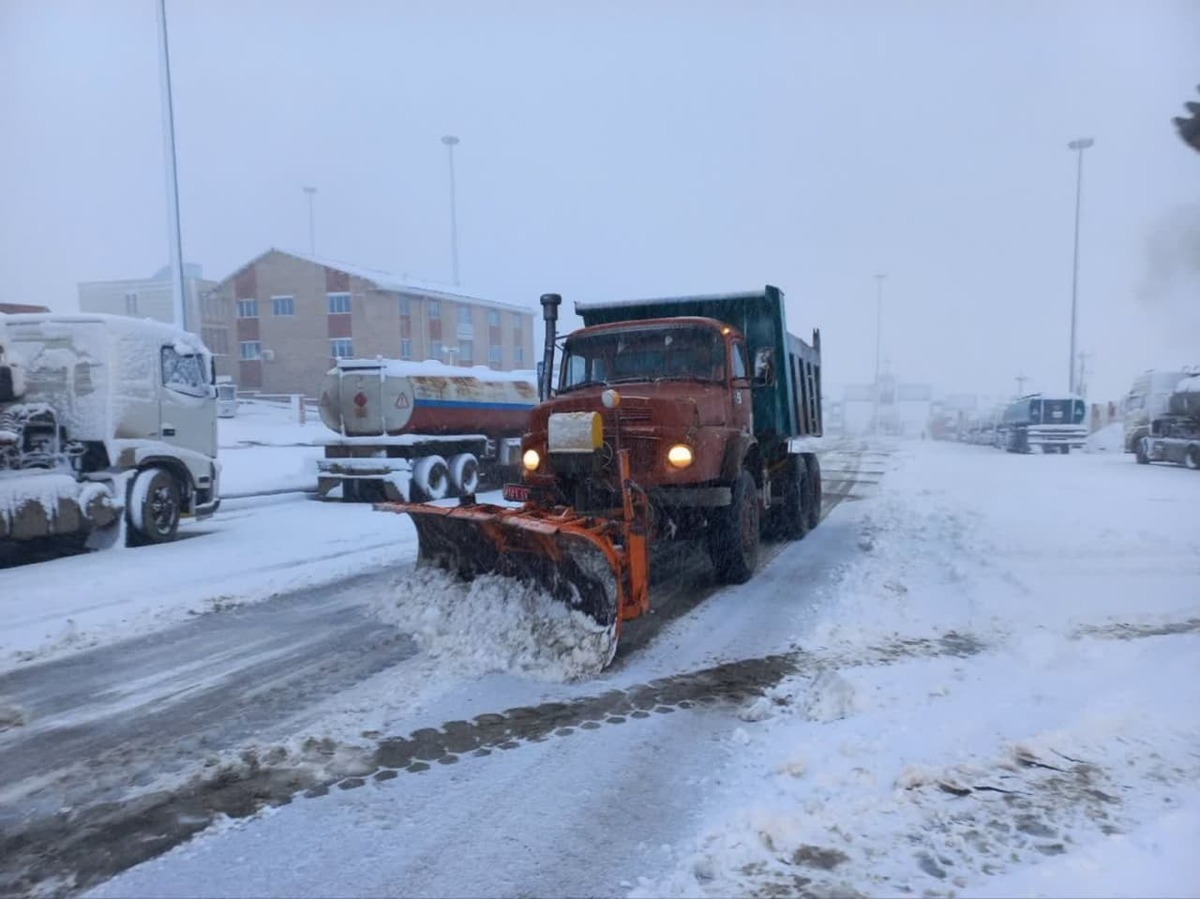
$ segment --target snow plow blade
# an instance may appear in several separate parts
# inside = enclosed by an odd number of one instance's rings
[[[641,564],[630,564],[639,553],[627,554],[619,522],[582,516],[567,509],[548,511],[530,507],[516,508],[470,503],[457,506],[438,506],[420,503],[387,502],[374,504],[376,510],[409,514],[420,538],[418,564],[435,565],[467,582],[485,573],[511,577],[533,585],[590,618],[610,635],[609,662],[614,654],[622,620],[641,615],[647,610],[644,541],[638,542]]]

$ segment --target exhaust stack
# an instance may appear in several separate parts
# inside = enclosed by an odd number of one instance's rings
[[[558,307],[562,301],[561,295],[555,294],[544,294],[539,298],[543,309],[543,316],[545,327],[545,339],[542,371],[539,380],[539,400],[544,401],[549,398],[553,381],[553,372],[554,352],[556,337],[556,323],[558,315]]]

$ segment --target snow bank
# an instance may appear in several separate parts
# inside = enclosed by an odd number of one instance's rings
[[[1089,435],[1084,448],[1084,452],[1117,453],[1124,452],[1125,431],[1123,422],[1115,422]]]
[[[412,634],[424,651],[465,677],[493,672],[515,672],[554,682],[572,681],[597,674],[610,659],[614,647],[612,633],[585,615],[516,579],[484,575],[465,585],[439,568],[420,566],[397,582],[394,596],[376,603],[376,615]]]
[[[969,448],[934,445],[909,450],[879,495],[855,508],[861,560],[845,569],[827,604],[830,613],[804,648],[829,660],[819,673],[797,675],[777,685],[773,710],[751,705],[730,728],[730,761],[708,798],[703,828],[693,841],[672,848],[664,871],[639,879],[631,897],[762,895],[1195,895],[1200,879],[1194,847],[1200,843],[1200,636],[1197,632],[1200,534],[1188,526],[1200,485],[1153,488],[1137,466],[1107,457],[968,456]],[[935,656],[917,641],[952,631],[976,641],[974,657]],[[889,658],[880,645],[901,646]]]

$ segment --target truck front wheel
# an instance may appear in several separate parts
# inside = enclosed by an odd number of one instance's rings
[[[1147,438],[1141,437],[1136,440],[1134,444],[1134,451],[1137,464],[1149,464],[1150,461],[1147,444]]]
[[[128,543],[133,546],[171,542],[176,537],[180,521],[181,507],[181,491],[179,482],[170,472],[162,468],[149,468],[138,472],[131,485],[127,507]]]
[[[718,510],[711,521],[708,536],[708,546],[717,579],[724,584],[744,583],[752,577],[756,566],[760,539],[760,516],[756,485],[750,472],[742,469],[733,485],[730,505]]]

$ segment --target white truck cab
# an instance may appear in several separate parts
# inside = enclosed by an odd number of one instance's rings
[[[79,535],[108,530],[124,516],[129,543],[156,543],[174,540],[182,517],[207,518],[219,505],[219,466],[217,460],[217,401],[212,356],[196,336],[156,321],[95,314],[20,314],[0,317],[0,540],[27,540],[41,537]]]

